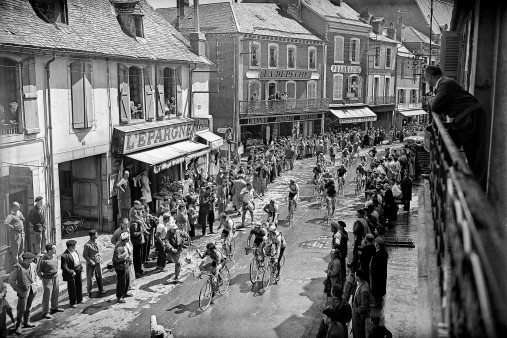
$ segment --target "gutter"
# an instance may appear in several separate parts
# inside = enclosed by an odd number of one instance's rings
[[[45,67],[46,75],[46,88],[47,102],[45,112],[46,131],[44,136],[46,141],[46,157],[48,162],[47,169],[47,177],[49,185],[49,209],[48,207],[50,221],[52,222],[53,226],[51,230],[51,240],[56,243],[56,228],[55,205],[54,171],[54,167],[52,153],[53,155],[52,134],[52,123],[51,100],[51,85],[50,74],[51,76],[50,67],[51,63],[54,62],[56,58],[56,54],[53,54],[52,58],[47,62]]]

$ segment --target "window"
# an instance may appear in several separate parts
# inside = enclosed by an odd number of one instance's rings
[[[250,49],[250,67],[260,67],[260,44],[255,42],[251,42]]]
[[[379,67],[380,65],[380,58],[381,50],[380,46],[376,46],[378,47],[375,47],[374,64],[375,67]]]
[[[120,11],[120,13],[117,17],[119,23],[123,31],[133,37],[139,37],[144,38],[143,15],[137,11],[135,14],[129,11],[124,12]]]
[[[296,68],[296,47],[294,46],[288,46],[287,51],[287,68],[292,69]]]
[[[349,57],[349,61],[350,61],[353,63],[359,63],[360,53],[360,40],[357,38],[352,38],[350,41]]]
[[[308,81],[307,84],[307,99],[316,99],[317,97],[317,85],[315,81]]]
[[[144,119],[143,105],[142,94],[142,74],[141,69],[135,66],[130,66],[128,73],[129,86],[130,102],[130,112],[132,120],[140,119]]]
[[[276,96],[277,90],[277,84],[275,81],[271,81],[266,85],[265,90],[266,88],[266,99],[270,100],[268,99],[274,100]]]
[[[296,82],[294,81],[287,81],[286,84],[286,88],[287,98],[290,99],[296,99]]]
[[[278,66],[278,45],[274,44],[269,44],[269,53],[268,57],[269,61],[268,68],[277,68]]]
[[[31,4],[34,9],[39,16],[43,19],[48,22],[55,23],[60,23],[67,24],[67,5],[65,0],[30,0]]]
[[[342,100],[343,96],[343,74],[333,74],[333,100]]]
[[[308,52],[308,69],[313,70],[314,70],[318,67],[316,65],[317,51],[315,47],[309,47]]]
[[[138,37],[144,37],[143,23],[142,16],[138,15],[134,15],[134,22],[135,36]]]
[[[344,61],[344,38],[341,36],[335,36],[334,39],[334,62],[337,63],[343,63]]]
[[[418,99],[417,90],[413,89],[410,92],[410,97],[411,103],[417,103],[418,101]]]
[[[176,97],[177,99],[176,90],[175,71],[171,68],[167,67],[163,69],[163,80],[164,106],[164,115],[169,117],[172,115],[176,115]]]
[[[261,86],[260,82],[256,81],[253,81],[249,83],[249,100],[252,101],[257,101],[261,100]]]
[[[398,89],[398,103],[405,103],[405,90],[403,89]]]
[[[385,93],[385,97],[389,97],[390,95],[390,80],[392,80],[388,77],[386,77],[385,80],[385,85],[384,89]]]
[[[352,99],[361,97],[360,96],[360,88],[361,78],[357,75],[353,74],[348,77],[347,90],[347,98],[352,98]]]
[[[92,66],[89,62],[83,61],[72,62],[69,66],[71,86],[71,96],[72,124],[74,129],[88,128],[92,127],[93,119],[93,96],[92,73]]]
[[[390,69],[391,67],[392,50],[391,48],[386,48],[386,57],[385,68],[386,68]]]

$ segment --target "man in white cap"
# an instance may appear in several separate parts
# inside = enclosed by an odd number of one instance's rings
[[[131,253],[127,244],[129,239],[129,232],[123,232],[120,236],[120,242],[118,242],[115,248],[112,259],[114,268],[117,275],[117,281],[116,294],[118,303],[125,303],[125,297],[133,296],[127,293],[129,289],[130,285],[130,275],[129,270],[132,263],[132,251]]]
[[[169,223],[167,236],[166,237],[166,245],[167,255],[169,259],[175,263],[175,269],[174,282],[179,282],[179,276],[181,269],[181,265],[180,256],[183,249],[183,241],[179,230],[173,219]]]
[[[24,242],[25,238],[24,227],[24,223],[25,219],[23,215],[20,210],[21,206],[18,202],[13,202],[11,205],[11,211],[9,215],[5,219],[4,223],[9,230],[10,243],[10,247],[12,262],[14,264],[24,261],[21,257],[24,251]]]

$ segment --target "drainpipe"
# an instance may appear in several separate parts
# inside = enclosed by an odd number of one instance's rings
[[[46,87],[47,103],[45,111],[45,116],[46,130],[45,134],[46,144],[47,172],[47,177],[49,185],[49,208],[48,208],[50,220],[52,224],[51,235],[50,239],[56,243],[56,228],[55,205],[54,171],[53,156],[52,127],[51,97],[50,70],[50,64],[56,60],[56,56],[53,52],[52,58],[47,62],[45,67],[46,75]]]
[[[192,69],[191,70],[189,66],[189,116],[187,117],[192,118],[194,117],[193,110],[193,100],[194,96],[193,85],[193,73],[196,69],[197,67],[197,63],[194,63],[194,68]]]

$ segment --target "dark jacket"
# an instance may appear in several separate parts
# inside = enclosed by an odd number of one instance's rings
[[[402,195],[404,201],[411,201],[412,197],[412,180],[407,176],[401,181],[401,185]]]
[[[14,264],[10,273],[9,279],[9,283],[13,289],[17,292],[18,296],[25,297],[29,291],[31,286],[33,293],[37,293],[36,280],[37,282],[36,268],[35,264],[31,263],[27,268],[23,263],[19,264]]]
[[[367,318],[370,314],[370,289],[368,283],[363,282],[361,286],[354,292],[352,304],[353,313],[354,312],[363,318]]]
[[[336,284],[340,284],[340,286],[342,282],[341,269],[341,265],[340,260],[337,256],[329,263],[328,268],[327,276],[329,279],[331,283],[331,287]]]
[[[82,266],[80,262],[78,266],[76,266],[69,250],[68,249],[62,254],[61,259],[61,261],[62,277],[64,281],[69,281],[73,279],[72,271],[73,271],[77,274],[80,274],[82,270]],[[79,254],[76,250],[76,252],[79,258]]]
[[[140,245],[144,243],[145,242],[143,234],[143,227],[138,221],[137,223],[133,223],[130,227],[130,229],[131,241],[133,245]]]
[[[455,119],[463,112],[467,109],[474,107],[481,109],[478,101],[475,97],[460,86],[454,79],[443,76],[440,80],[436,89],[434,98],[431,103],[431,109],[439,114],[443,114]]]
[[[44,217],[45,213],[45,209],[43,205],[42,208],[42,216],[39,211],[37,206],[35,206],[29,211],[28,222],[33,226],[33,230],[36,232],[41,232],[44,230],[45,224],[45,219]]]
[[[386,293],[387,267],[388,259],[388,254],[385,249],[381,249],[375,252],[371,260],[370,268],[371,294],[374,296],[384,296]]]
[[[375,247],[373,244],[369,244],[361,248],[360,261],[360,265],[361,269],[365,272],[368,277],[369,275],[370,267],[370,263],[372,258],[375,253]]]
[[[392,333],[384,326],[379,326],[372,328],[369,332],[368,337],[371,338],[392,338]]]
[[[341,324],[336,322],[332,321],[328,327],[326,338],[343,338],[345,337],[344,333],[344,329]]]

